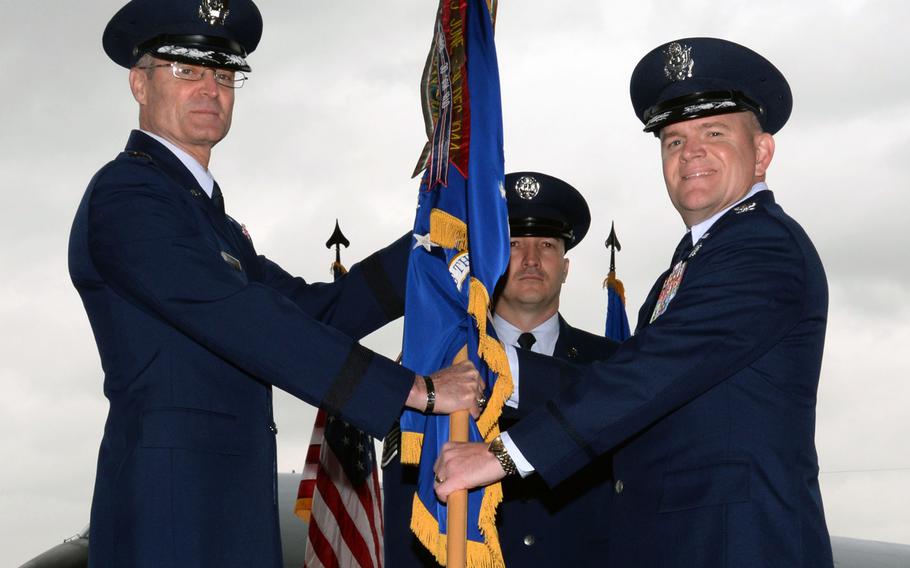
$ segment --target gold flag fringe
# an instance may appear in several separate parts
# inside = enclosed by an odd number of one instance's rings
[[[495,526],[495,517],[496,509],[502,500],[503,496],[501,483],[497,482],[485,488],[484,496],[482,500],[479,523],[481,532],[486,539],[485,544],[467,539],[467,566],[474,568],[506,568]],[[442,533],[436,519],[424,506],[415,493],[412,505],[411,530],[420,541],[434,556],[440,566],[446,566],[447,558],[447,535]]]
[[[490,441],[499,435],[498,420],[505,402],[511,396],[514,386],[503,344],[486,333],[490,310],[490,293],[479,279],[472,277],[469,286],[468,311],[478,328],[478,354],[497,377],[486,407],[476,422],[479,431],[484,440]],[[495,522],[496,511],[503,498],[502,487],[498,482],[485,488],[478,520],[480,531],[484,536],[485,543],[467,540],[467,564],[472,568],[505,568]],[[441,533],[437,521],[415,494],[412,507],[411,529],[424,546],[433,554],[440,565],[445,567],[447,536]],[[430,216],[430,240],[440,246],[464,252],[468,250],[467,227],[463,221],[441,210],[433,209]],[[419,464],[424,435],[416,432],[402,432],[401,443],[401,462],[408,464]]]
[[[419,432],[401,431],[400,455],[402,464],[418,465],[420,461],[422,444],[423,444],[424,434]]]
[[[312,511],[312,498],[298,498],[295,503],[295,507],[294,511],[295,515],[303,521],[309,523]]]
[[[454,216],[444,211],[437,209],[432,209],[430,216],[430,240],[434,243],[445,248],[456,249],[460,251],[466,251],[468,248],[468,240],[466,223]]]
[[[620,280],[616,278],[615,272],[611,271],[603,282],[603,288],[607,288],[611,286],[616,290],[620,297],[625,306],[625,302],[624,285]]]
[[[472,277],[470,281],[468,311],[475,320],[479,333],[478,344],[479,356],[486,362],[488,366],[498,377],[490,396],[486,407],[477,421],[477,426],[484,439],[490,442],[498,433],[497,423],[506,400],[511,396],[514,387],[505,351],[501,343],[486,333],[490,301],[488,292],[482,282]]]

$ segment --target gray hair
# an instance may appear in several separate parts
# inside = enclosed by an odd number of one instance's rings
[[[153,57],[150,53],[146,52],[139,58],[133,68],[145,68],[146,73],[149,78],[151,78],[154,72],[154,67],[150,67],[156,63]]]

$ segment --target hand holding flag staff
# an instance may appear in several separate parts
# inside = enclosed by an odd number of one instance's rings
[[[610,250],[610,266],[608,275],[602,286],[607,289],[608,299],[607,312],[605,326],[605,337],[620,342],[631,336],[630,328],[625,308],[624,284],[616,278],[615,269],[615,253],[621,250],[621,246],[615,232],[614,225],[611,221],[611,230],[604,246]]]
[[[451,364],[461,352],[473,362],[485,380],[487,405],[476,423],[470,422],[466,412],[461,413],[462,427],[467,423],[467,441],[493,440],[498,433],[497,419],[513,388],[505,353],[488,324],[491,293],[509,263],[509,235],[504,188],[502,125],[498,72],[493,35],[495,3],[482,0],[440,1],[433,40],[421,81],[423,109],[428,139],[415,173],[424,172],[418,195],[418,208],[413,229],[414,245],[409,261],[404,332],[403,365],[425,376]],[[504,566],[494,522],[496,508],[503,497],[499,484],[466,493],[466,513],[457,511],[460,500],[450,498],[448,507],[437,500],[434,490],[433,462],[459,421],[406,410],[401,417],[401,462],[419,465],[418,489],[413,501],[411,529],[441,565],[491,568]]]
[[[309,524],[307,538],[304,567],[338,568],[352,566],[364,568],[381,568],[383,561],[383,543],[382,508],[376,456],[372,438],[340,418],[320,409],[317,413],[295,507],[295,514]],[[328,249],[335,247],[335,259],[330,267],[336,280],[348,272],[340,259],[340,247],[350,245],[336,221],[334,232],[325,244]]]

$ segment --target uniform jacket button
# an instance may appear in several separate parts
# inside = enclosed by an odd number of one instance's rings
[[[526,535],[523,540],[524,545],[529,546],[529,547],[534,545],[536,541],[535,537],[532,535]]]
[[[278,432],[277,426],[274,422],[270,422],[269,426],[268,427],[270,432],[274,433],[272,434],[277,434]]]
[[[614,489],[616,494],[620,494],[622,493],[624,489],[624,485],[622,480],[616,480],[615,484],[614,485]]]

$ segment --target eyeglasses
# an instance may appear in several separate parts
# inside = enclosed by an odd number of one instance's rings
[[[171,62],[169,63],[155,64],[139,67],[139,69],[149,69],[161,67],[170,67],[174,77],[182,80],[193,81],[199,81],[203,79],[206,67],[191,65],[179,62]],[[233,89],[241,88],[248,78],[245,73],[238,71],[212,68],[214,80],[220,85]]]

